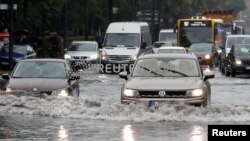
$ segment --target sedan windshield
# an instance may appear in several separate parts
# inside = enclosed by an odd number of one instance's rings
[[[194,44],[190,47],[189,52],[211,52],[212,51],[212,47],[211,46],[213,45],[209,44]]]
[[[13,76],[13,78],[66,78],[67,75],[66,74],[65,64],[61,62],[56,62],[50,61],[52,62],[42,61],[29,61],[25,62],[20,62],[14,71]]]
[[[97,49],[97,45],[93,43],[72,43],[69,49],[67,50],[70,51],[96,51]]]
[[[139,59],[136,64],[134,70],[132,74],[133,77],[178,77],[198,77],[199,75],[198,66],[196,60],[192,59],[187,59],[169,58],[156,58],[152,59]]]

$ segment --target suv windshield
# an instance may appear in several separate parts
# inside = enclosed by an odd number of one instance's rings
[[[236,45],[234,51],[236,55],[250,55],[250,46],[246,45]]]
[[[226,48],[230,48],[235,44],[250,44],[250,36],[248,37],[228,37],[227,42]]]
[[[105,37],[104,46],[110,47],[114,47],[122,45],[124,46],[131,47],[139,47],[140,43],[140,39],[139,34],[135,33],[107,33]]]
[[[155,76],[162,77],[198,77],[199,75],[198,66],[196,60],[192,59],[188,59],[168,58],[155,58],[153,59],[139,59],[136,64],[132,74],[133,77],[157,77]]]
[[[28,61],[26,62],[20,62],[14,71],[13,76],[13,78],[66,78],[66,73],[65,64],[61,62],[56,62],[50,61],[52,62],[40,61]]]
[[[69,49],[67,50],[70,51],[96,51],[97,49],[97,48],[96,44],[92,43],[72,43]]]

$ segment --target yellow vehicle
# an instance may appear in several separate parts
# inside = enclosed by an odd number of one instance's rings
[[[218,48],[223,45],[224,35],[224,23],[222,19],[210,19],[203,17],[199,17],[197,18],[183,19],[179,19],[177,24],[178,28],[178,37],[177,35],[178,46],[180,46],[185,47],[188,51],[188,49],[192,44],[201,43],[211,43],[214,47]]]

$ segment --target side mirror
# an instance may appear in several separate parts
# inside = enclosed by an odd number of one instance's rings
[[[225,46],[221,46],[219,47],[221,50],[225,50]]]
[[[141,49],[145,49],[147,45],[145,42],[142,42]]]
[[[9,74],[2,74],[2,78],[6,80],[9,80],[10,79]]]
[[[128,73],[125,71],[119,73],[119,77],[124,79],[127,80],[128,79],[128,75],[127,77]]]
[[[76,74],[71,74],[69,80],[79,80],[80,79],[80,75]]]
[[[215,76],[214,72],[209,69],[207,69],[203,71],[204,73],[204,80],[207,80],[215,77]]]

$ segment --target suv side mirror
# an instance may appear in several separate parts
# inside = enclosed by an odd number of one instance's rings
[[[204,70],[204,79],[205,81],[209,79],[216,77],[215,76],[214,72],[208,69],[209,70]]]
[[[80,79],[80,75],[76,74],[71,74],[69,78],[69,80],[79,80]]]
[[[124,71],[119,73],[119,77],[124,79],[127,80],[128,78],[127,74],[128,75],[127,71]]]
[[[2,78],[6,80],[9,80],[10,79],[9,74],[5,73],[7,74],[2,74]]]
[[[219,47],[221,50],[225,50],[225,46],[221,46]]]
[[[141,49],[145,49],[147,45],[145,42],[142,42]]]

